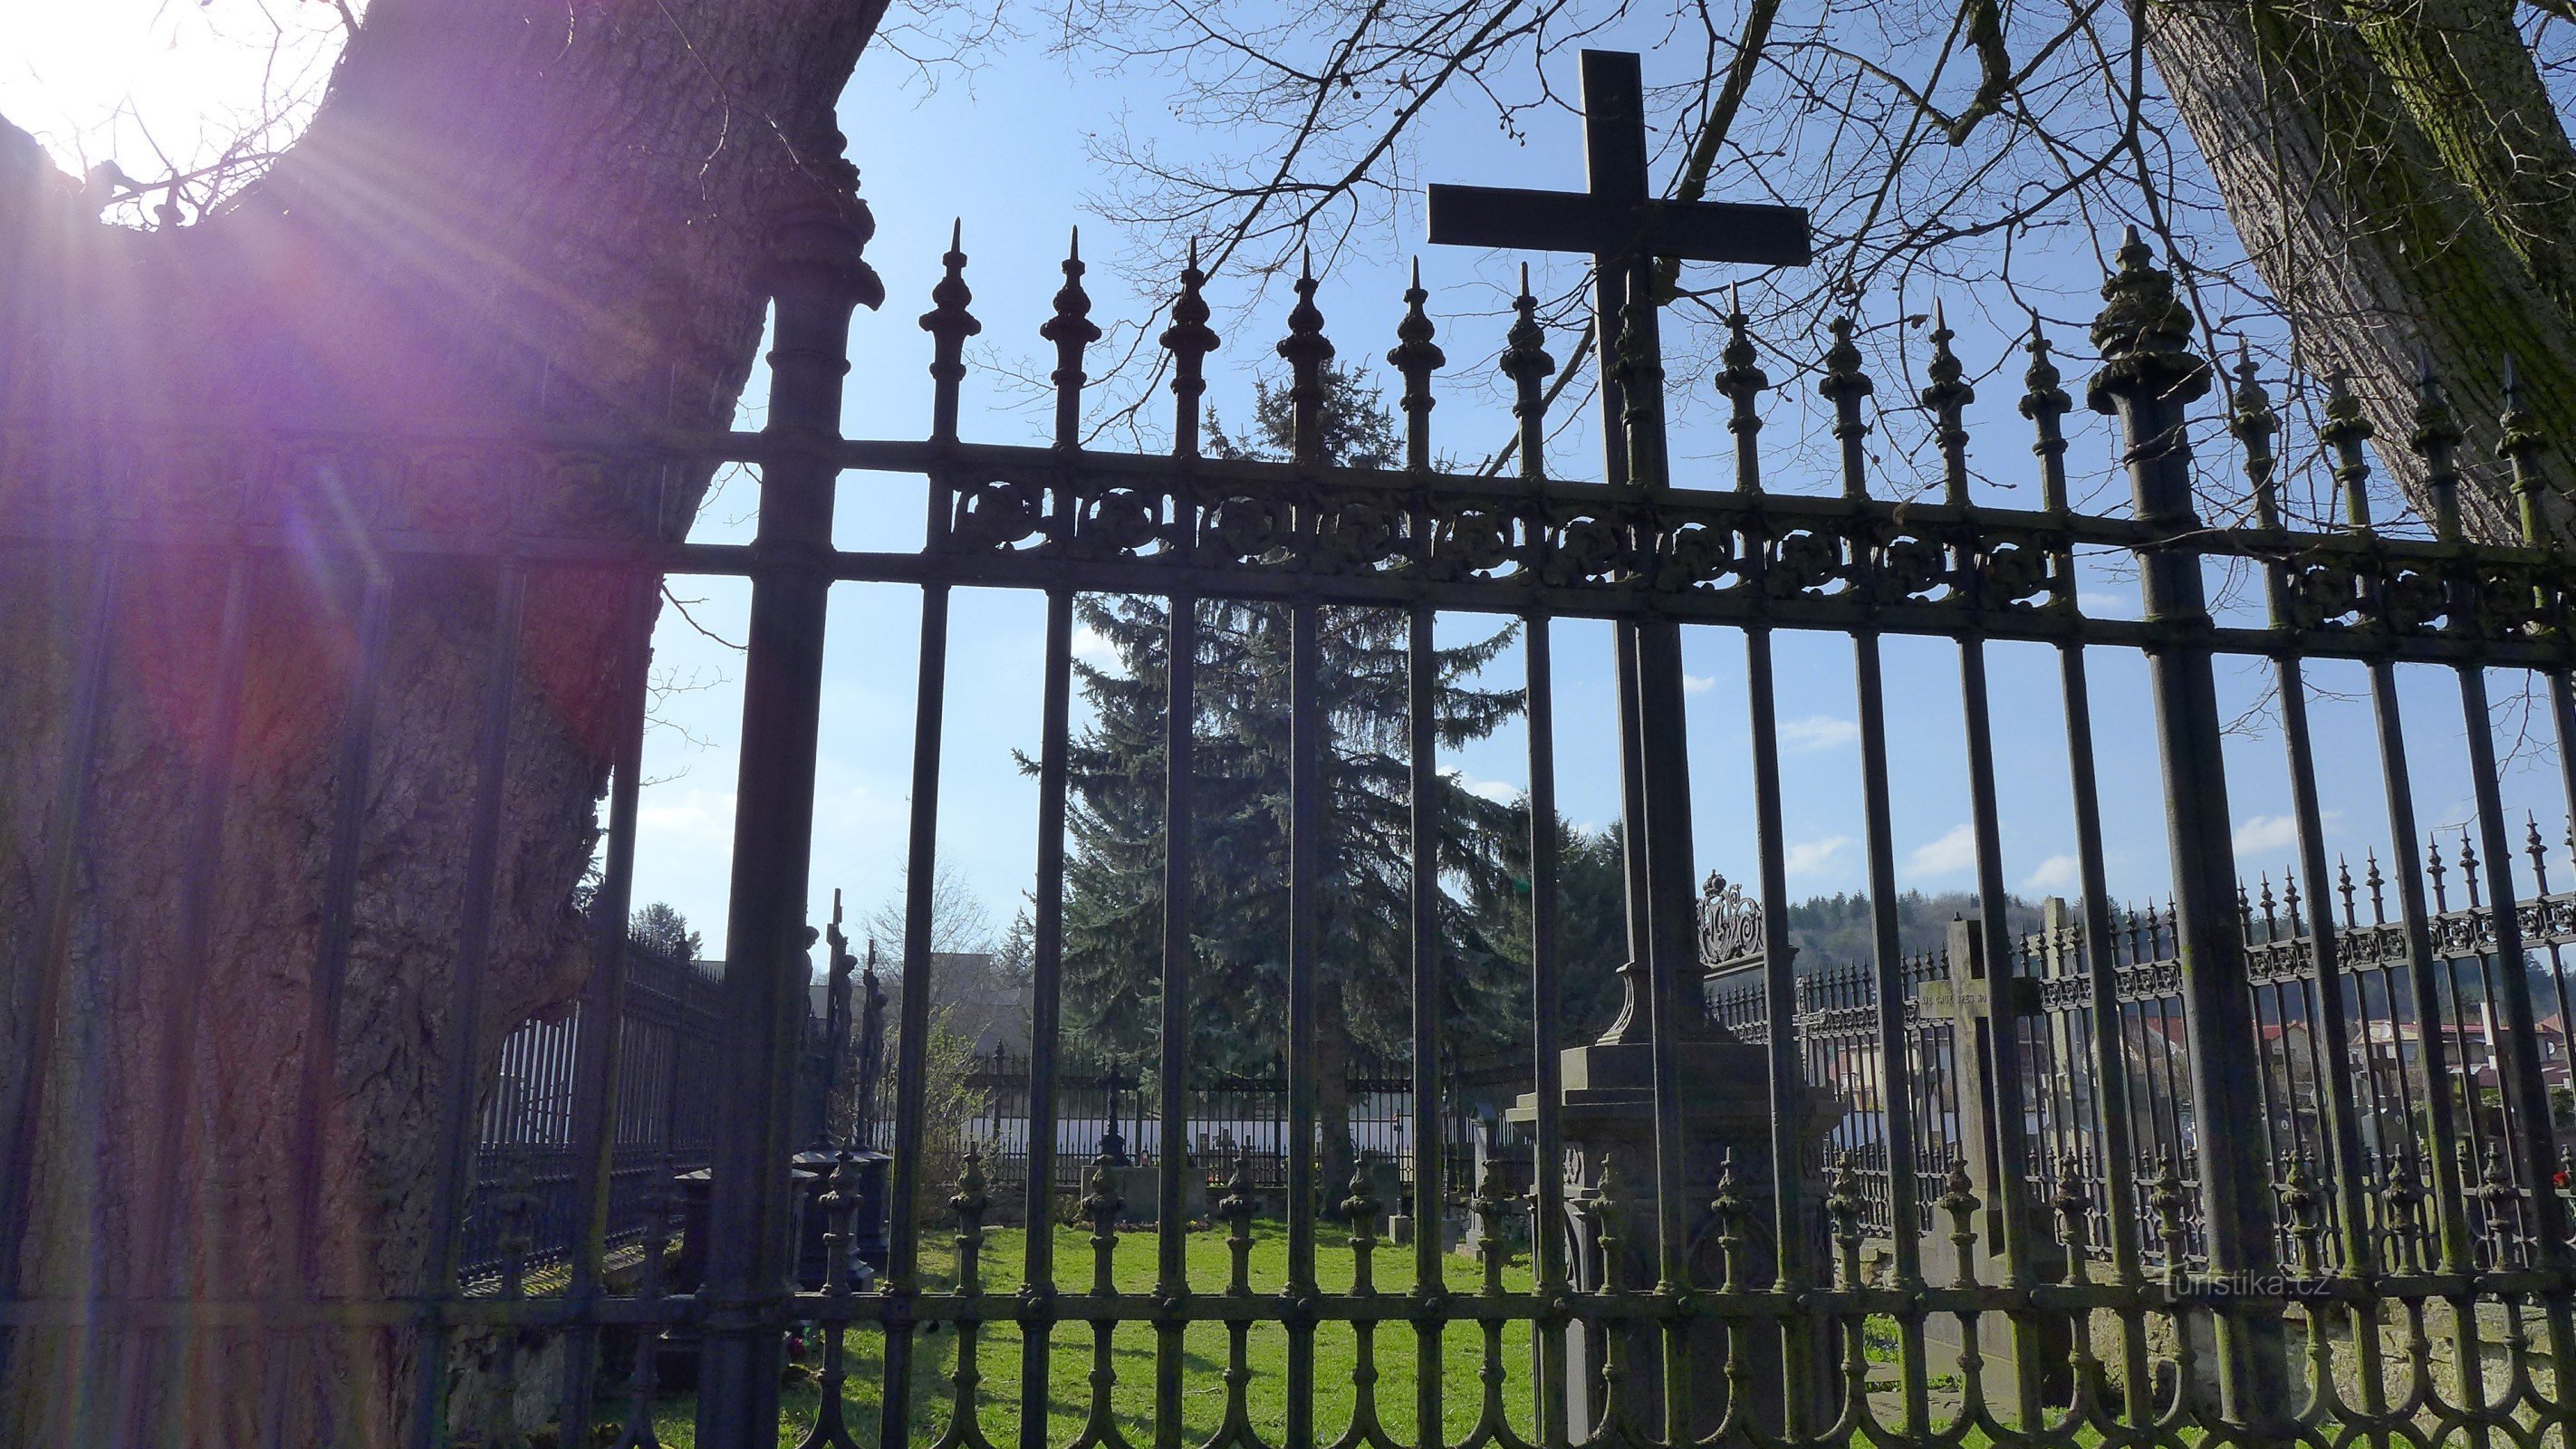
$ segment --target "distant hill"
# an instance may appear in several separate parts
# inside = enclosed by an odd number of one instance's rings
[[[1874,956],[1870,898],[1866,895],[1839,893],[1792,903],[1788,908],[1791,942],[1800,950],[1799,969],[1815,969],[1831,964],[1869,961]],[[1933,894],[1909,890],[1896,897],[1901,949],[1907,955],[1943,948],[1951,921],[1979,913],[1979,900],[1972,892],[1956,891]],[[2007,908],[2007,926],[2016,935],[2040,929],[2042,912],[2038,903],[2011,896]]]

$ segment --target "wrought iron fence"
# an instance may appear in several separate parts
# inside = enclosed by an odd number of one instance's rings
[[[291,986],[314,1041],[336,1041],[355,940],[371,929],[355,900],[390,623],[428,577],[486,581],[482,697],[452,969],[439,979],[436,1161],[405,1189],[427,1206],[417,1280],[351,1300],[319,1259],[337,1066],[327,1052],[301,1066],[290,1192],[306,1256],[245,1291],[124,1278],[75,1293],[23,1252],[0,1305],[11,1373],[121,1361],[174,1366],[188,1346],[258,1335],[290,1350],[241,1393],[286,1442],[345,1442],[401,1409],[400,1438],[437,1446],[515,1427],[448,1420],[454,1342],[486,1344],[514,1391],[530,1335],[560,1335],[559,1442],[646,1442],[665,1355],[602,1363],[612,1327],[695,1351],[699,1445],[777,1441],[786,1332],[822,1324],[818,1445],[982,1442],[985,1412],[1046,1449],[1057,1355],[1092,1364],[1074,1404],[1084,1446],[1121,1442],[1120,1384],[1151,1345],[1137,1436],[1178,1445],[1200,1399],[1184,1403],[1202,1348],[1222,1367],[1212,1442],[1250,1449],[1253,1334],[1282,1337],[1286,1443],[1329,1443],[1342,1426],[1317,1422],[1319,1344],[1352,1355],[1349,1442],[1386,1443],[1375,1353],[1401,1335],[1419,1352],[1398,1383],[1429,1443],[1463,1400],[1466,1443],[2527,1441],[2569,1432],[2567,1210],[2530,979],[2513,964],[2565,940],[2563,898],[2517,891],[2492,742],[2490,671],[2540,678],[2556,746],[2576,780],[2576,565],[2548,529],[2543,444],[2512,428],[2522,541],[2469,542],[2439,390],[2427,386],[2421,451],[2437,504],[2428,540],[2373,529],[2362,431],[2348,408],[2326,438],[2355,506],[2351,527],[2304,531],[2281,521],[2271,448],[2277,430],[2250,375],[2227,398],[2253,521],[2221,527],[2195,510],[2234,467],[2196,463],[2185,441],[2209,387],[2169,280],[2134,237],[2118,251],[2086,394],[2116,418],[2135,507],[2122,516],[2076,512],[2066,494],[2062,416],[2073,407],[2045,341],[2034,337],[2022,411],[2033,421],[2040,507],[2001,508],[1970,488],[1961,419],[1969,392],[1939,330],[1921,402],[1938,423],[1939,501],[1878,496],[1861,442],[1872,386],[1839,326],[1817,384],[1834,409],[1841,492],[1806,497],[1765,488],[1758,443],[1765,386],[1741,314],[1719,379],[1739,444],[1724,486],[1681,486],[1662,451],[1663,380],[1650,307],[1605,308],[1612,472],[1606,485],[1551,476],[1544,385],[1554,365],[1524,295],[1502,361],[1522,420],[1517,476],[1456,476],[1431,464],[1430,377],[1444,358],[1408,292],[1392,361],[1403,377],[1408,455],[1400,468],[1330,468],[1318,461],[1325,330],[1306,277],[1278,349],[1293,373],[1294,463],[1218,461],[1197,446],[1204,358],[1217,344],[1194,265],[1163,333],[1178,398],[1167,457],[1086,449],[1076,424],[1096,332],[1074,259],[1043,331],[1059,350],[1054,447],[991,447],[958,437],[964,339],[979,329],[956,249],[923,322],[938,380],[927,441],[850,441],[838,433],[852,309],[877,286],[838,212],[789,217],[780,229],[768,426],[758,434],[556,440],[189,439],[149,428],[13,438],[0,494],[10,568],[39,578],[62,604],[62,741],[13,1059],[6,1244],[60,1230],[29,1182],[64,1093],[76,1090],[84,973],[99,971],[79,865],[129,583],[176,553],[213,554],[234,601],[273,575],[310,578],[356,623],[340,654],[340,771],[308,976]],[[1028,1233],[1015,1265],[987,1260],[989,1195],[969,1173],[939,1221],[920,1187],[950,598],[961,587],[1032,589],[1045,600],[1027,1220],[1044,1222],[1067,1193],[1057,1163],[1073,1082],[1061,1037],[1068,707],[1077,591],[1270,600],[1291,636],[1284,1278],[1257,1289],[1250,1180],[1238,1171],[1217,1203],[1229,1267],[1220,1284],[1190,1276],[1187,1222],[1157,1222],[1151,1287],[1120,1275],[1116,1194],[1098,1173],[1075,1208],[1094,1226],[1089,1265],[1063,1265],[1053,1233]],[[1624,1026],[1648,1062],[1644,1159],[1571,1180],[1557,995],[1555,838],[1533,839],[1529,1130],[1536,1170],[1528,1203],[1480,1191],[1479,1219],[1531,1214],[1530,1276],[1454,1266],[1436,1232],[1406,1249],[1415,1287],[1374,1286],[1378,1212],[1368,1183],[1320,1181],[1315,1132],[1322,802],[1318,638],[1337,610],[1405,614],[1411,657],[1411,781],[1417,846],[1430,839],[1432,621],[1440,609],[1518,620],[1527,664],[1533,816],[1555,819],[1553,619],[1618,621],[1634,869],[1637,985]],[[534,1205],[523,1192],[488,1202],[502,1264],[494,1292],[460,1283],[481,1116],[485,990],[530,589],[598,587],[644,605],[671,574],[752,581],[720,1070],[701,1276],[666,1271],[672,1204],[645,1203],[634,1290],[608,1291],[620,1118],[618,1033],[578,1033],[568,1131],[574,1244],[559,1282],[527,1274]],[[826,599],[840,582],[917,589],[921,604],[908,899],[883,1275],[795,1287],[795,1090]],[[1698,954],[1678,631],[1723,628],[1746,646],[1762,999],[1798,1008],[1736,1017],[1774,1111],[1767,1151],[1741,1154],[1709,1199],[1685,1200]],[[2308,903],[2335,895],[2302,668],[2319,658],[2366,668],[2388,785],[2394,904],[2248,943],[2226,796],[2212,658],[2267,660],[2277,686]],[[1958,1066],[1977,994],[1953,975],[1950,1026],[1925,1021],[1935,971],[1898,951],[1881,640],[1905,634],[1956,642],[1982,915],[1951,952],[1987,962],[1983,994],[2003,996],[2008,1042],[1964,1093]],[[1787,931],[1773,639],[1781,630],[1847,637],[1853,647],[1875,946],[1868,973],[1821,979],[1801,1002]],[[2055,650],[2060,664],[2080,906],[2037,944],[2008,938],[1985,651],[1996,640]],[[2175,897],[2163,911],[2114,913],[2103,848],[2086,657],[2096,650],[2145,660],[2158,726]],[[2393,682],[2400,666],[2455,676],[2475,787],[2476,908],[2428,899]],[[512,490],[590,478],[616,497],[654,497],[655,481],[719,459],[762,473],[758,540],[747,546],[594,543],[596,521],[526,516]],[[643,708],[640,629],[618,663],[601,921],[628,905]],[[925,477],[926,541],[909,553],[835,548],[832,511],[845,472]],[[1156,1120],[1188,1130],[1186,868],[1165,877]],[[1805,1143],[1813,1086],[1864,1083],[1878,1120],[1845,1142],[1914,1170],[1885,1174],[1882,1206]],[[1414,1172],[1449,1173],[1438,1009],[1416,1011],[1408,1069]],[[100,505],[99,479],[180,475],[190,504],[222,520],[176,532]],[[2145,614],[2098,618],[2082,605],[2072,561],[2097,549],[2134,560]],[[1413,999],[1437,1004],[1445,968],[1433,911],[1438,871],[1413,851]],[[1189,709],[1168,712],[1167,860],[1184,861],[1193,824]],[[2458,1070],[2465,963],[2482,963],[2496,1101]],[[2247,563],[2267,579],[2268,621],[2211,618],[2203,568]],[[606,940],[582,1011],[617,1020],[650,987]],[[2267,1061],[2366,1061],[2389,1026],[2415,1069],[2267,1077]],[[1956,1361],[1965,1402],[1935,1412],[1929,1343],[1939,1330],[1993,1343]],[[1534,1409],[1505,1410],[1506,1329],[1535,1343]],[[1193,699],[1195,611],[1172,609],[1169,698]],[[845,1162],[811,1209],[837,1237],[860,1189]],[[141,1167],[155,1221],[175,1222],[175,1153]],[[1443,1332],[1476,1337],[1477,1382],[1440,1369]],[[1879,1328],[1892,1336],[1895,1378],[1876,1386],[1862,1358]],[[87,1396],[42,1422],[34,1442],[76,1438]],[[1019,1398],[993,1403],[983,1367],[1016,1356]],[[1641,258],[1605,274],[1609,301],[1651,277]],[[1860,1260],[1872,1216],[1889,1227],[1889,1262]],[[1163,1201],[1179,1201],[1184,1162],[1155,1164]],[[251,647],[247,623],[220,636],[219,666]],[[954,1233],[951,1266],[925,1261],[929,1236]]]
[[[677,1174],[706,1168],[718,1128],[714,1101],[692,1085],[713,1078],[723,1062],[719,979],[700,963],[679,962],[631,942],[626,945],[626,984],[607,1128],[610,1140],[604,1245],[611,1251],[631,1249],[641,1238],[651,1196]],[[494,1283],[505,1265],[502,1203],[508,1193],[526,1196],[519,1229],[527,1236],[515,1255],[522,1271],[540,1271],[563,1264],[580,1240],[581,1185],[574,1112],[586,1011],[583,1003],[555,1019],[530,1019],[503,1041],[494,1075],[484,1090],[477,1169],[467,1204],[459,1276],[467,1284]]]

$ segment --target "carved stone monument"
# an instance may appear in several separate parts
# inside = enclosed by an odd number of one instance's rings
[[[1561,1130],[1570,1268],[1575,1289],[1589,1292],[1651,1290],[1658,1280],[1655,1084],[1641,969],[1627,964],[1627,1005],[1601,1040],[1562,1052]],[[1780,1272],[1771,1165],[1774,1120],[1766,1047],[1736,1039],[1706,1018],[1696,973],[1682,991],[1691,1006],[1674,1042],[1683,1157],[1679,1174],[1689,1277],[1694,1288],[1770,1289]],[[1619,1403],[1637,1430],[1653,1437],[1663,1419],[1663,1346],[1654,1327],[1578,1323],[1567,1329],[1568,1420],[1579,1439],[1598,1426],[1611,1406],[1603,1370],[1616,1358]],[[1776,1433],[1785,1420],[1781,1336],[1758,1326],[1734,1337],[1716,1320],[1699,1319],[1686,1329],[1691,1436],[1706,1437],[1724,1414],[1730,1354],[1742,1352],[1753,1421]],[[1698,903],[1702,966],[1738,970],[1764,957],[1761,909],[1739,888],[1712,874]],[[1833,1118],[1831,1092],[1810,1088],[1785,1127],[1805,1144],[1800,1160],[1815,1162]],[[1834,1392],[1833,1347],[1819,1335],[1811,1350],[1813,1407],[1828,1406]],[[1800,1249],[1811,1274],[1827,1270],[1820,1209]],[[1535,1101],[1525,1094],[1508,1115],[1519,1124],[1535,1119]],[[1811,1407],[1809,1430],[1822,1424]]]

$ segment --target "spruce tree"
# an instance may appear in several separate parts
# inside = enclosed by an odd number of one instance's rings
[[[1190,1058],[1199,1069],[1249,1076],[1277,1071],[1288,1040],[1291,613],[1281,604],[1221,599],[1198,601],[1188,922],[1193,944]],[[1407,617],[1401,609],[1321,608],[1319,691],[1327,728],[1319,902],[1318,1081],[1330,1183],[1347,1167],[1347,1070],[1354,1055],[1393,1070],[1408,1056],[1411,1026],[1411,853]],[[1070,746],[1065,962],[1067,1028],[1079,1039],[1144,1066],[1153,1049],[1161,1004],[1168,601],[1155,597],[1093,597],[1078,601],[1080,619],[1116,653],[1114,665],[1075,664],[1094,719]],[[1438,908],[1448,1049],[1468,1056],[1516,1041],[1526,1030],[1526,986],[1503,955],[1479,945],[1475,903],[1506,896],[1514,837],[1525,837],[1523,810],[1470,793],[1453,773],[1440,776],[1434,846],[1444,885]],[[1509,626],[1479,641],[1436,650],[1435,736],[1443,749],[1485,738],[1522,709],[1521,690],[1483,688],[1478,675],[1515,637]],[[1396,437],[1380,393],[1355,372],[1327,368],[1323,417],[1328,463],[1383,465]],[[1250,437],[1231,438],[1210,415],[1211,450],[1225,457],[1284,457],[1290,425],[1284,393],[1260,387]]]

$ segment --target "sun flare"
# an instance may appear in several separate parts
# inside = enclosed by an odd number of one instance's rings
[[[144,221],[172,192],[187,220],[258,174],[310,119],[342,47],[347,16],[362,13],[365,0],[352,0],[347,11],[328,0],[91,0],[72,6],[53,0],[0,0],[0,34],[9,37],[11,56],[0,64],[0,115],[34,136],[63,168],[77,175],[111,162],[141,190],[108,213],[117,220]]]

